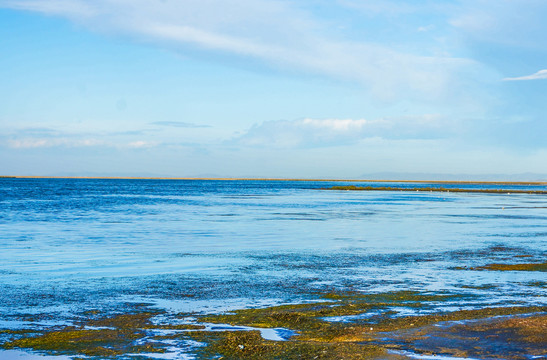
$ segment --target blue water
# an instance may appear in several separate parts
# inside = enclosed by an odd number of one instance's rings
[[[314,293],[333,289],[372,292],[404,290],[469,293],[476,295],[472,300],[453,304],[455,309],[492,304],[545,304],[545,286],[530,286],[547,280],[545,272],[508,272],[460,270],[454,268],[485,265],[490,263],[544,261],[547,253],[547,195],[414,192],[373,192],[323,191],[318,189],[344,183],[292,181],[105,180],[85,179],[0,179],[0,328],[20,327],[16,320],[23,314],[44,314],[59,323],[86,310],[114,311],[129,302],[145,302],[173,311],[211,313],[234,309],[313,300]],[[547,190],[545,186],[506,186],[509,193],[511,189]],[[455,184],[459,188],[501,188],[497,185],[469,185]],[[375,184],[371,186],[437,186],[433,184]]]

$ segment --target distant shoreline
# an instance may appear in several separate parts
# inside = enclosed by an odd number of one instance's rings
[[[214,181],[299,181],[304,182],[308,181],[319,182],[351,182],[374,183],[422,183],[445,184],[480,184],[503,185],[547,185],[547,181],[478,181],[456,180],[381,180],[359,179],[328,179],[284,178],[225,178],[203,177],[112,177],[90,176],[37,176],[1,175],[0,179],[70,179],[125,180],[191,180]]]
[[[536,190],[508,189],[473,189],[451,188],[445,188],[441,187],[435,188],[428,187],[418,188],[386,187],[374,187],[370,186],[364,187],[358,187],[354,185],[348,186],[334,186],[330,188],[323,188],[319,190],[357,191],[393,191],[416,192],[425,192],[470,193],[480,193],[503,194],[538,194],[543,195],[547,194],[547,190]]]

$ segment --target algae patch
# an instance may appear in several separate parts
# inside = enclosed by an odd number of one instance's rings
[[[547,272],[547,261],[542,263],[535,263],[513,264],[490,264],[483,266],[472,268],[478,270],[484,270],[507,271],[534,271]]]
[[[153,324],[152,320],[159,312],[140,312],[131,314],[123,314],[95,319],[74,320],[75,325],[62,327],[57,326],[50,329],[32,334],[35,336],[26,336],[22,333],[14,333],[12,339],[1,346],[5,349],[12,349],[16,348],[27,349],[44,352],[50,354],[81,355],[91,357],[110,358],[125,354],[166,353],[166,345],[152,339],[150,330],[161,328]],[[94,312],[87,315],[97,314]]]
[[[374,316],[369,319],[370,323],[376,324],[393,313],[389,311],[392,307],[422,308],[433,302],[445,301],[457,297],[453,295],[425,294],[409,291],[374,294],[350,293],[328,293],[322,295],[323,302],[317,302],[309,304],[286,305],[257,309],[245,309],[226,314],[207,316],[200,319],[205,322],[265,328],[275,328],[279,327],[291,329],[299,332],[298,340],[340,341],[349,338],[356,338],[354,331],[360,332],[359,328],[349,324],[328,321],[328,317],[334,317],[358,315],[369,312],[375,314],[380,310],[384,310],[381,316]]]
[[[404,331],[400,331],[386,334],[384,341],[403,345],[405,349],[414,352],[444,354],[450,356],[477,358],[486,358],[523,360],[533,358],[543,358],[547,353],[545,346],[545,340],[547,324],[547,314],[536,314],[527,316],[493,317],[469,321],[447,322]]]
[[[272,359],[287,358],[302,359],[325,358],[350,359],[361,358],[389,358],[399,356],[387,352],[391,349],[416,351],[433,354],[443,352],[436,348],[414,348],[411,343],[417,335],[406,331],[420,330],[426,335],[428,331],[433,332],[439,323],[467,321],[473,319],[490,319],[499,316],[513,316],[545,312],[547,307],[500,307],[458,311],[418,316],[394,317],[395,311],[389,310],[396,306],[413,307],[430,307],[432,302],[441,302],[454,299],[460,295],[435,295],[404,291],[378,294],[340,293],[324,294],[323,298],[330,301],[308,304],[278,306],[260,309],[246,309],[227,314],[204,316],[201,320],[214,323],[226,323],[234,325],[269,328],[276,327],[284,327],[297,331],[299,335],[292,338],[285,342],[274,342],[263,340],[258,332],[226,332],[214,334],[201,332],[188,333],[192,338],[209,344],[201,351],[208,356],[213,354],[229,359],[247,358],[252,359]],[[347,316],[371,312],[373,316],[351,322],[329,322],[327,316]],[[518,346],[525,344],[525,340],[519,340]],[[493,330],[499,323],[492,323]],[[391,334],[401,334],[397,338]]]
[[[499,271],[530,271],[547,272],[547,261],[542,263],[520,263],[514,264],[494,263],[481,266],[467,267],[455,267],[451,269],[458,270],[476,270]]]
[[[154,344],[137,345],[135,341],[146,335],[139,331],[126,331],[118,329],[111,329],[89,330],[78,328],[66,328],[62,330],[49,332],[35,337],[24,338],[12,341],[4,344],[4,349],[23,348],[62,354],[74,354],[98,357],[120,355],[128,353],[137,353],[164,352]]]
[[[129,354],[145,357],[154,353],[167,353],[176,347],[203,359],[217,358],[230,359],[398,359],[406,357],[390,352],[394,350],[434,354],[446,353],[458,355],[459,348],[445,350],[441,343],[430,343],[425,340],[434,335],[438,338],[464,337],[483,339],[486,344],[475,353],[485,355],[490,351],[487,345],[488,336],[511,333],[508,343],[516,348],[508,350],[505,358],[518,359],[519,349],[535,351],[545,335],[546,315],[547,307],[535,306],[500,307],[442,312],[436,306],[467,298],[461,294],[426,293],[406,291],[371,294],[346,292],[316,293],[316,302],[254,309],[244,309],[228,313],[212,315],[182,313],[174,314],[144,309],[126,309],[127,312],[103,317],[97,312],[86,313],[71,326],[57,327],[32,333],[5,333],[10,339],[2,345],[6,349],[17,348],[73,356],[86,356],[93,359],[125,358]],[[285,328],[296,334],[281,341],[268,340],[261,335],[261,329],[273,329]],[[399,316],[397,309],[424,309],[433,313]],[[332,317],[343,317],[363,314],[368,316],[345,322],[328,321]],[[442,332],[446,323],[463,324],[468,328],[449,327]],[[500,316],[506,316],[505,323],[496,319]],[[190,323],[180,324],[181,319]],[[476,318],[477,322],[467,323]]]
[[[193,333],[191,336],[210,345],[200,350],[200,355],[206,359],[217,357],[224,359],[338,359],[389,358],[385,348],[378,345],[364,344],[348,342],[293,341],[279,342],[264,340],[258,331],[239,332],[203,333]]]

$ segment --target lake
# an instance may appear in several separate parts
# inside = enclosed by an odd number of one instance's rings
[[[330,182],[326,181],[66,179],[0,179],[0,343],[8,344],[19,339],[75,327],[90,329],[101,328],[105,318],[143,311],[153,312],[155,325],[160,319],[164,325],[201,325],[206,331],[259,330],[267,326],[226,324],[219,330],[201,318],[253,308],[257,309],[324,302],[328,294],[367,296],[408,292],[430,296],[451,296],[449,300],[422,299],[419,306],[407,306],[409,302],[393,303],[385,317],[396,318],[490,308],[546,306],[546,275],[542,267],[531,269],[525,267],[544,263],[547,252],[547,195],[510,193],[518,189],[547,190],[547,185],[443,184],[444,188],[485,189],[507,189],[506,194],[399,191],[334,191],[320,190],[336,185],[395,186],[405,188],[440,186],[436,184]],[[122,350],[108,354],[113,358],[200,358],[208,340],[181,337],[166,340],[159,351]],[[0,359],[46,359],[78,356],[79,350],[33,344],[23,346],[21,342],[0,352]],[[262,336],[271,341],[289,341],[305,331],[281,326]],[[328,319],[329,323],[367,322],[374,312],[342,313]],[[406,348],[400,343],[390,356],[427,358],[419,351],[427,346]],[[509,359],[517,350],[505,349]]]

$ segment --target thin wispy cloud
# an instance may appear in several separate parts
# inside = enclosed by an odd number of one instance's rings
[[[536,80],[547,79],[547,69],[543,70],[541,70],[533,74],[524,76],[516,77],[509,77],[502,79],[505,81],[517,81]]]
[[[64,137],[56,138],[42,138],[37,137],[33,138],[25,138],[9,139],[0,142],[0,144],[12,149],[17,149],[21,150],[28,149],[53,148],[90,148],[95,147],[124,149],[125,148],[131,149],[146,148],[151,148],[160,145],[160,142],[140,140],[127,142],[116,142],[93,138],[81,139],[68,138]]]
[[[21,136],[36,137],[55,137],[60,136],[58,135],[62,133],[60,131],[52,128],[38,127],[28,127],[24,128],[21,128],[16,130],[17,135]]]
[[[477,66],[472,60],[455,57],[403,52],[370,39],[349,39],[328,35],[330,24],[315,17],[296,2],[261,0],[189,0],[182,2],[171,1],[121,0],[0,0],[0,6],[39,12],[64,17],[97,31],[115,34],[129,35],[139,40],[184,53],[188,50],[224,53],[232,56],[250,58],[277,68],[307,72],[358,82],[370,89],[378,97],[389,100],[405,96],[426,99],[442,97],[454,88],[456,79],[461,72]]]
[[[139,131],[113,132],[69,132],[46,128],[29,127],[25,128],[13,129],[0,137],[0,147],[5,147],[18,150],[32,149],[51,148],[65,149],[70,148],[116,148],[120,149],[127,148],[131,149],[142,148],[148,148],[157,146],[161,143],[157,141],[151,141],[142,137],[143,132]]]
[[[97,139],[81,139],[59,138],[21,138],[19,139],[8,139],[6,142],[8,147],[16,149],[32,149],[41,148],[64,147],[70,148],[81,147],[87,147],[104,146],[108,144],[105,141]]]

